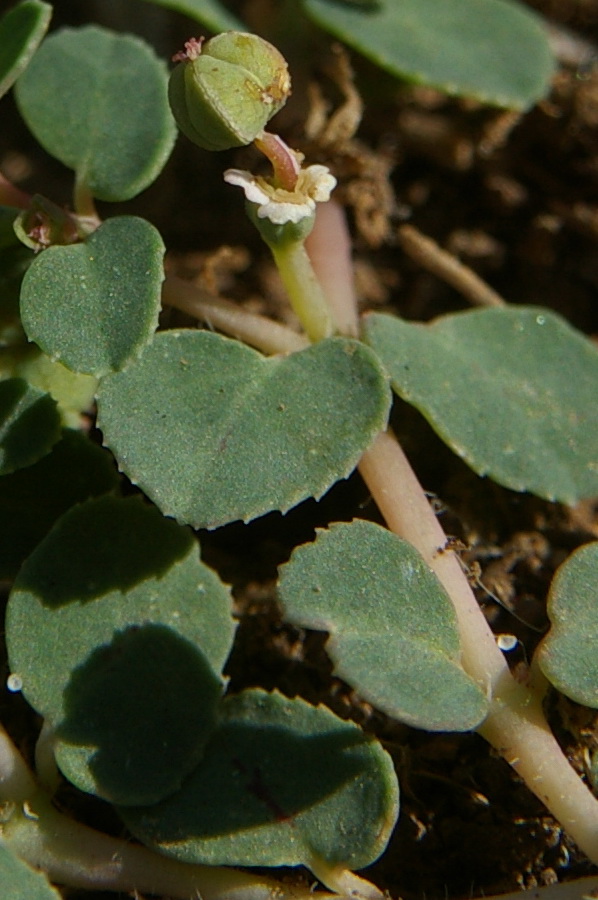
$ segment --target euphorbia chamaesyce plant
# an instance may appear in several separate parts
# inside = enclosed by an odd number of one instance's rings
[[[14,515],[1,558],[3,577],[12,582],[6,624],[11,690],[20,691],[43,719],[33,775],[5,732],[0,745],[0,791],[4,812],[0,872],[15,896],[54,897],[54,890],[22,864],[26,860],[60,884],[230,900],[309,897],[311,889],[223,867],[305,865],[336,897],[379,898],[383,892],[355,873],[382,854],[398,817],[399,785],[389,756],[377,740],[323,707],[253,687],[227,695],[224,669],[236,634],[228,588],[200,559],[193,528],[213,528],[318,497],[358,466],[388,527],[357,519],[320,531],[313,543],[298,547],[280,573],[279,595],[287,622],[328,633],[327,650],[338,675],[374,706],[396,720],[431,731],[476,731],[500,751],[589,857],[598,863],[598,802],[568,764],[543,717],[542,700],[549,681],[581,703],[598,706],[595,594],[598,545],[590,543],[564,564],[553,584],[548,610],[553,624],[523,680],[514,678],[428,501],[387,424],[392,390],[421,410],[440,435],[473,469],[511,488],[570,503],[598,492],[596,437],[589,415],[598,382],[598,351],[553,312],[529,307],[476,310],[420,326],[379,314],[357,319],[342,213],[329,198],[337,182],[325,166],[310,164],[265,127],[287,98],[291,80],[282,54],[255,35],[233,32],[187,42],[167,83],[166,67],[141,41],[93,27],[53,33],[32,55],[49,22],[48,4],[25,0],[0,28],[16,45],[0,81],[5,86],[30,63],[16,85],[19,108],[40,143],[75,171],[74,213],[2,183],[2,251],[21,285],[19,311],[7,303],[3,323],[0,490],[21,512]],[[163,241],[151,223],[130,215],[99,219],[94,200],[123,201],[153,181],[168,157],[175,135],[168,102],[184,135],[211,152],[252,143],[269,160],[271,175],[228,169],[224,181],[244,189],[247,213],[270,248],[303,334],[214,299],[162,271]],[[142,846],[100,834],[58,812],[51,801],[63,775],[80,790],[109,802]],[[195,329],[156,330],[161,302],[193,313],[227,335]],[[105,451],[92,444],[80,426],[95,394]],[[122,72],[134,70],[140,87],[129,107],[121,92]],[[146,497],[125,497],[109,455]],[[478,385],[478,400],[468,400],[454,387],[463,380]],[[325,232],[334,233],[333,254],[317,253]]]

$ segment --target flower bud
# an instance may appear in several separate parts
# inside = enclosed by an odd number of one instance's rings
[[[198,41],[189,42],[182,61],[171,73],[169,88],[170,105],[178,125],[185,135],[196,144],[207,150],[222,150],[249,144],[261,133],[267,123],[282,107],[290,93],[290,79],[285,59],[274,46],[256,35],[237,32],[226,32],[211,39],[202,46]]]

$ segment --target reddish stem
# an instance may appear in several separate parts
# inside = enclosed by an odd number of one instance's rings
[[[295,190],[300,170],[300,164],[296,153],[285,144],[279,136],[264,131],[255,139],[254,144],[270,161],[273,167],[275,180],[277,186],[290,192]]]

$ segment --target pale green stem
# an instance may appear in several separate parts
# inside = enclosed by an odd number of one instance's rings
[[[37,788],[32,774],[13,742],[0,723],[0,805],[9,802],[21,803],[33,794]]]
[[[14,807],[0,828],[1,837],[16,854],[35,868],[44,871],[53,882],[77,888],[158,894],[181,900],[255,900],[313,900],[312,890],[307,887],[281,883],[273,879],[242,872],[229,868],[192,865],[164,857],[144,847],[100,833],[65,816],[53,807],[49,796],[40,790],[30,770],[4,728],[0,724],[0,804],[5,812]],[[342,895],[326,893],[317,895],[325,900],[349,900]]]
[[[305,337],[263,316],[248,312],[237,304],[226,300],[214,297],[194,285],[175,276],[168,275],[163,283],[162,294],[163,302],[205,322],[210,326],[253,346],[268,354],[289,353],[303,349],[310,344]]]
[[[50,724],[48,719],[45,718],[35,748],[35,767],[38,781],[50,795],[54,794],[58,788],[60,783],[60,775],[55,757],[55,742],[56,744],[55,732]]]
[[[384,900],[385,894],[378,888],[370,882],[360,877],[353,872],[344,867],[331,865],[322,858],[318,856],[309,859],[309,868],[323,885],[337,892],[340,896],[350,898],[354,900]],[[317,893],[316,900],[321,896]]]
[[[593,862],[598,863],[598,801],[571,767],[549,728],[542,710],[541,696],[515,681],[510,673],[492,632],[478,604],[461,566],[452,550],[445,551],[446,537],[411,467],[394,435],[387,432],[380,435],[362,457],[360,471],[390,529],[416,547],[446,589],[456,610],[460,631],[463,667],[487,693],[490,703],[489,715],[477,730],[509,763]]]
[[[272,879],[227,868],[186,864],[160,855],[144,847],[100,833],[72,820],[53,808],[48,798],[39,794],[30,798],[21,811],[16,811],[3,829],[3,837],[13,851],[32,866],[44,870],[53,882],[83,889],[149,893],[184,900],[259,900],[314,900],[310,888],[283,884]],[[330,900],[336,895],[324,894]]]
[[[477,730],[509,763],[593,862],[598,863],[598,801],[569,764],[548,726],[542,708],[542,690],[531,690],[514,680],[454,552],[445,548],[447,539],[401,447],[391,432],[380,433],[372,446],[363,455],[359,469],[390,529],[413,545],[436,574],[452,600],[457,615],[461,640],[461,659],[463,667],[480,685],[490,700],[489,715]],[[343,293],[346,302],[352,302],[350,293]],[[343,228],[342,221],[336,227]]]
[[[79,225],[86,234],[90,234],[101,224],[101,220],[97,212],[93,195],[85,182],[78,178],[75,183],[73,200],[75,211]]]
[[[292,242],[279,246],[271,246],[272,253],[293,308],[310,340],[316,342],[332,335],[334,327],[328,303],[321,286],[315,275],[303,242]]]

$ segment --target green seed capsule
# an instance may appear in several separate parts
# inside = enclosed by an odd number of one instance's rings
[[[285,59],[274,46],[256,35],[237,32],[226,32],[211,39],[202,46],[199,42],[191,42],[182,62],[171,73],[169,88],[170,105],[178,125],[185,135],[196,144],[207,150],[222,150],[249,144],[261,133],[267,123],[282,107],[290,93],[290,79]],[[189,52],[190,45],[194,52]]]

